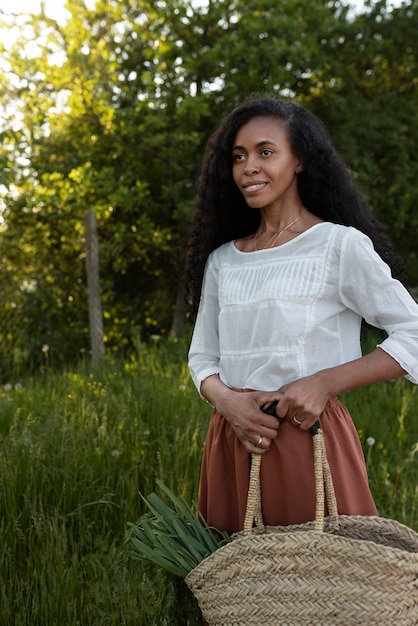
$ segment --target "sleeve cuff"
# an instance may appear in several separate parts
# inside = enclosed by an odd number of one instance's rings
[[[412,357],[410,353],[397,343],[388,338],[376,346],[383,350],[399,363],[399,364],[407,373],[404,377],[414,384],[418,384],[418,362],[416,358]]]

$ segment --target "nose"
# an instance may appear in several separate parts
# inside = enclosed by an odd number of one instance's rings
[[[244,173],[248,175],[250,175],[258,172],[259,168],[257,163],[255,159],[249,156],[245,164]]]

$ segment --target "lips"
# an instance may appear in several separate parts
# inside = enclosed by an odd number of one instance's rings
[[[262,181],[251,181],[253,182],[248,182],[243,185],[243,189],[247,192],[255,192],[260,190],[264,188],[267,184],[266,182]]]

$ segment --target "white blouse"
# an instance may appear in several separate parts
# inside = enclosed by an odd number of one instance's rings
[[[375,327],[386,330],[388,337],[379,345],[406,370],[408,379],[418,385],[418,305],[399,281],[392,278],[390,270],[374,250],[371,240],[354,228],[326,222],[315,225],[292,240],[277,247],[248,253],[239,251],[232,241],[211,252],[206,266],[199,309],[189,353],[189,366],[194,383],[199,391],[201,382],[210,375],[218,373],[225,384],[232,387],[272,391],[285,384],[323,369],[339,365],[361,356],[360,331],[362,318]]]

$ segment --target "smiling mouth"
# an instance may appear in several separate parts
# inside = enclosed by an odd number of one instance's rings
[[[244,191],[247,192],[254,192],[262,189],[268,184],[264,182],[255,182],[253,183],[246,183],[243,187]]]

